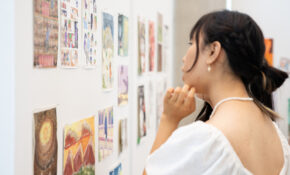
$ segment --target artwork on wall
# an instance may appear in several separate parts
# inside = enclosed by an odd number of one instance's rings
[[[280,68],[284,71],[290,73],[290,58],[289,58],[284,57],[280,58],[279,64],[279,68]]]
[[[162,44],[158,43],[158,53],[157,62],[158,63],[157,66],[158,64],[157,69],[158,72],[162,72],[162,54],[163,56],[162,49]]]
[[[122,164],[120,163],[119,165],[109,172],[109,175],[122,175],[123,174],[122,171]]]
[[[138,87],[138,98],[137,102],[138,108],[137,112],[138,112],[137,116],[138,132],[137,144],[141,144],[140,143],[142,137],[146,136],[147,132],[147,125],[146,120],[147,122],[146,115],[145,101],[144,90],[144,86],[142,85]]]
[[[155,93],[154,82],[153,80],[149,80],[148,83],[147,93],[145,94],[147,94],[146,98],[148,103],[147,102],[148,106],[147,110],[148,112],[148,116],[151,116],[147,118],[148,122],[148,128],[150,128],[151,127],[150,122],[151,124],[150,120],[156,117],[153,117],[156,115],[154,115],[156,107],[154,100],[155,102]]]
[[[39,68],[52,68],[57,66],[58,44],[58,0],[53,0],[49,1],[45,0],[34,0],[34,23],[33,27],[34,37],[34,67]]]
[[[112,64],[114,55],[114,39],[113,41],[114,35],[114,27],[113,16],[107,13],[103,13],[103,22],[102,41],[102,85],[103,89],[112,89],[113,87],[113,68]]]
[[[98,113],[98,157],[99,161],[101,161],[105,158],[113,153],[113,132],[114,124],[113,111],[113,107],[108,107],[108,108],[101,110]]]
[[[127,135],[127,118],[124,118],[126,119],[119,120],[119,154],[123,152],[123,150],[125,150],[128,144]]]
[[[119,14],[118,19],[118,55],[121,56],[128,56],[128,44],[129,36],[128,31],[129,33],[128,17],[127,17],[123,15]]]
[[[120,65],[118,68],[118,104],[119,106],[122,105],[128,104],[128,66],[126,65]]]
[[[95,131],[94,116],[86,119],[84,119],[64,127],[64,139],[63,162],[63,175],[69,175],[87,174],[94,175],[95,173]]]
[[[60,13],[61,15],[61,19],[60,36],[61,44],[60,54],[61,66],[64,67],[69,68],[76,67],[79,63],[78,51],[79,31],[79,12],[80,14],[79,8],[80,2],[77,0],[59,0],[61,1],[60,5],[61,9]]]
[[[145,56],[146,48],[145,31],[145,25],[144,21],[140,19],[140,16],[138,19],[138,74],[140,75],[145,72],[146,66],[146,60]]]
[[[167,70],[167,62],[169,58],[170,53],[169,46],[170,42],[169,44],[169,29],[168,25],[166,25],[164,26],[164,30],[163,34],[164,32],[163,43],[163,50],[162,61],[163,59],[162,66],[162,71],[166,72]]]
[[[44,174],[57,174],[57,151],[58,147],[57,138],[57,123],[56,108],[51,108],[53,109],[45,110],[40,112],[34,113],[34,173],[35,175]]]
[[[82,3],[82,30],[83,44],[82,48],[83,50],[82,54],[84,59],[85,59],[85,65],[88,67],[93,67],[96,65],[97,61],[97,9],[96,0],[83,0]]]
[[[157,37],[158,39],[158,43],[162,43],[163,39],[163,15],[161,13],[157,13],[157,29],[158,33]]]
[[[150,72],[154,71],[154,66],[155,50],[155,25],[153,21],[149,21],[149,70]]]
[[[270,66],[273,66],[273,39],[264,39],[265,45],[265,58]]]

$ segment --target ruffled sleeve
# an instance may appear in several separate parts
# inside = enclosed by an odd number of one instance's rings
[[[199,175],[206,174],[204,175],[232,174],[249,175],[250,173],[244,170],[241,166],[242,165],[236,157],[232,155],[232,148],[229,147],[229,142],[223,136],[219,130],[201,121],[198,121],[188,125],[177,129],[160,148],[154,151],[148,158],[146,164],[146,171],[148,175]]]

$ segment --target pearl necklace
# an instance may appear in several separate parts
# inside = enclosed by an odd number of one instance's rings
[[[219,106],[223,103],[227,101],[235,100],[248,101],[253,101],[253,98],[247,97],[229,97],[224,99],[223,99],[218,102],[215,106],[209,118],[210,119],[214,114]]]

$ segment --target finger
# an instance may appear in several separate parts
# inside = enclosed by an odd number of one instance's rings
[[[195,96],[195,88],[191,88],[188,94],[187,98],[186,98],[184,103],[186,104],[184,105],[192,105],[195,101],[194,94]]]
[[[172,102],[176,102],[177,99],[181,90],[181,89],[182,88],[178,87],[174,90],[173,96],[172,96],[170,101]]]
[[[188,85],[184,85],[177,100],[178,105],[179,104],[181,104],[185,101],[184,100],[188,93],[188,89],[189,89]]]
[[[165,100],[169,100],[172,96],[172,94],[174,91],[174,89],[173,88],[169,88],[166,93],[165,96]]]

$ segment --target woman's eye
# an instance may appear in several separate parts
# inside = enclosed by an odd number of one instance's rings
[[[189,45],[193,45],[192,44],[191,40],[190,42],[188,42]]]

